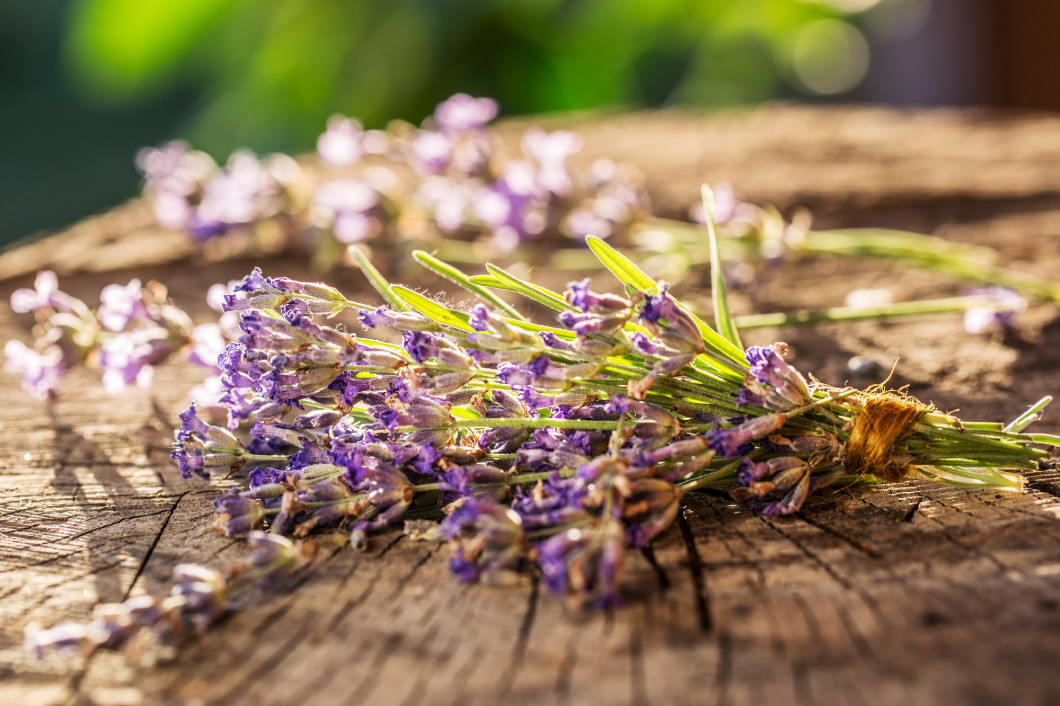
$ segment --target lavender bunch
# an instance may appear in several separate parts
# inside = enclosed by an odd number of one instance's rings
[[[99,307],[92,309],[82,301],[60,290],[56,275],[49,271],[38,272],[34,289],[20,288],[11,295],[11,307],[17,313],[32,313],[36,320],[31,347],[16,339],[5,343],[6,370],[22,374],[24,388],[36,397],[44,399],[56,394],[62,377],[72,368],[83,365],[101,368],[103,385],[108,392],[116,393],[132,385],[144,387],[151,385],[155,365],[181,351],[189,351],[191,360],[208,367],[214,367],[218,349],[223,349],[223,335],[219,325],[194,326],[186,313],[169,301],[165,287],[155,281],[144,284],[135,279],[124,285],[110,284],[101,291]]]
[[[275,533],[301,536],[323,526],[345,527],[356,547],[368,542],[371,533],[402,519],[445,518],[436,534],[453,547],[452,569],[461,580],[506,582],[520,571],[538,570],[548,590],[581,603],[609,606],[618,601],[625,550],[645,546],[674,520],[683,493],[708,486],[729,487],[734,498],[773,518],[797,512],[814,491],[844,478],[896,480],[916,476],[972,487],[1020,488],[1018,471],[1033,469],[1050,454],[1032,444],[1060,445],[1056,436],[1022,433],[1049,401],[1048,397],[1011,424],[961,423],[895,391],[836,389],[808,381],[783,359],[784,346],[743,348],[728,308],[720,268],[714,267],[715,327],[710,327],[625,257],[599,239],[589,239],[589,247],[624,286],[623,294],[599,293],[581,280],[561,295],[488,265],[489,274],[471,277],[420,251],[416,261],[456,282],[484,302],[464,312],[385,281],[357,251],[353,254],[389,305],[359,311],[365,329],[389,328],[401,334],[401,344],[357,336],[320,320],[354,305],[328,286],[269,279],[256,270],[227,299],[227,308],[241,312],[242,334],[220,361],[230,429],[206,425],[190,410],[184,415],[173,454],[184,474],[223,475],[247,469],[247,485],[228,491],[215,502],[215,527],[233,537],[265,526]],[[533,323],[494,293],[513,291],[556,311],[555,325]],[[249,439],[232,433],[248,422]]]

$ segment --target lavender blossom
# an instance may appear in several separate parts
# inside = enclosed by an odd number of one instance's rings
[[[313,199],[313,207],[316,223],[321,227],[330,228],[339,242],[346,244],[355,243],[376,237],[383,232],[385,224],[385,210],[381,194],[367,183],[351,179],[324,182],[317,190]]]
[[[746,383],[752,398],[745,393],[742,401],[752,404],[761,399],[768,408],[778,410],[792,409],[809,403],[812,399],[808,386],[801,374],[785,362],[781,354],[787,350],[786,344],[778,343],[772,348],[752,346],[747,349],[746,358],[751,367],[751,372]]]
[[[516,575],[514,571],[522,560],[526,540],[518,514],[489,500],[466,498],[442,525],[442,533],[449,541],[454,555],[449,567],[461,582],[472,582],[484,579],[491,583],[511,583]]]
[[[1013,289],[1006,287],[988,287],[967,292],[969,296],[982,296],[990,300],[988,304],[968,308],[964,314],[964,327],[967,332],[973,334],[981,334],[994,331],[1009,331],[1015,327],[1017,315],[1027,308],[1027,300]]]
[[[22,375],[22,387],[33,396],[43,400],[56,395],[59,388],[60,380],[67,370],[61,350],[55,346],[50,346],[41,351],[34,350],[17,340],[10,340],[5,345],[4,351],[6,358],[4,370]]]
[[[138,279],[134,279],[124,286],[115,284],[107,285],[100,294],[100,306],[97,313],[100,322],[105,329],[112,331],[122,331],[128,328],[131,323],[139,319],[149,319],[144,297],[142,285]]]
[[[568,596],[577,606],[589,602],[599,608],[615,607],[622,602],[618,586],[622,573],[626,534],[623,525],[617,521],[606,518],[594,527],[583,529],[570,529],[548,539],[537,547],[538,559],[542,571],[544,585],[553,595]]]
[[[223,613],[227,594],[227,585],[219,573],[199,565],[181,564],[174,568],[174,585],[169,598],[161,599],[146,595],[132,597],[119,604],[105,604],[97,606],[92,620],[86,624],[64,623],[45,630],[33,625],[27,626],[25,648],[39,658],[48,653],[56,653],[62,656],[78,654],[86,657],[98,649],[119,649],[131,643],[142,633],[153,633],[157,639],[164,640],[180,635],[183,628],[188,627],[201,630],[210,626]]]
[[[260,525],[265,516],[265,509],[262,501],[256,498],[246,496],[239,491],[238,487],[232,487],[214,501],[214,527],[222,534],[227,537],[236,537],[245,536]]]
[[[271,533],[254,530],[246,534],[246,540],[255,551],[250,558],[248,568],[254,572],[259,578],[260,583],[267,584],[272,582],[291,569],[297,558],[297,552],[293,543],[284,537]]]
[[[498,106],[496,102],[488,98],[475,98],[459,92],[437,106],[434,112],[434,119],[440,129],[446,132],[464,132],[481,130],[497,116]]]
[[[358,161],[361,157],[365,150],[363,143],[364,133],[362,125],[357,121],[338,115],[334,115],[327,121],[327,129],[319,138],[317,142],[317,151],[323,161],[328,164],[335,167],[345,167]]]

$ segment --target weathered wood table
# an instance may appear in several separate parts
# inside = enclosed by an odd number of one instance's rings
[[[446,549],[385,533],[373,539],[369,553],[326,548],[280,593],[249,589],[236,594],[237,612],[189,646],[175,663],[143,668],[114,653],[99,652],[82,665],[32,661],[20,648],[27,623],[88,618],[95,603],[166,590],[175,563],[200,562],[221,568],[245,555],[245,547],[206,529],[213,499],[226,482],[182,481],[167,456],[172,427],[199,372],[186,364],[158,368],[155,387],[109,398],[91,371],[76,371],[59,399],[46,403],[33,400],[5,373],[6,402],[0,409],[0,704],[382,704],[561,703],[818,704],[1057,703],[1060,699],[1060,474],[1048,470],[1029,475],[1025,494],[943,488],[917,481],[823,494],[797,516],[775,521],[756,516],[719,495],[689,495],[679,520],[646,554],[633,556],[625,581],[628,605],[609,613],[581,613],[546,595],[531,578],[515,588],[463,587],[448,575]],[[1006,265],[1042,276],[1060,277],[1060,118],[774,106],[748,113],[707,117],[676,113],[570,119],[586,136],[586,158],[604,155],[641,166],[661,212],[679,217],[703,181],[728,181],[751,200],[812,208],[819,224],[905,227],[1002,249]],[[900,360],[895,380],[920,398],[971,419],[1010,420],[1043,394],[1060,394],[1060,320],[1054,305],[1034,304],[1013,336],[971,337],[956,316],[902,323],[852,323],[756,332],[751,342],[789,341],[801,368],[835,384],[847,380],[846,362],[855,353]],[[156,230],[144,204],[134,203],[0,256],[0,332],[27,340],[28,321],[12,315],[6,298],[43,266],[58,270],[63,288],[94,303],[103,284],[137,277],[165,281],[175,299],[204,321],[210,313],[200,299],[208,284],[243,275],[255,263],[276,274],[311,276],[299,262],[199,261],[181,237]],[[773,311],[838,305],[851,288],[888,286],[901,298],[960,293],[963,282],[875,261],[819,258],[791,265],[735,299],[740,311]],[[342,288],[359,288],[358,274],[342,271],[330,278]],[[1060,410],[1050,409],[1038,428],[1060,431]]]

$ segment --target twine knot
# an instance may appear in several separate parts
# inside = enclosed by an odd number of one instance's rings
[[[904,479],[912,469],[912,463],[894,458],[894,448],[896,444],[910,435],[922,417],[930,408],[915,398],[892,391],[867,393],[861,400],[861,409],[857,415],[845,449],[844,464],[848,472],[855,474],[872,474],[885,481],[896,482]]]

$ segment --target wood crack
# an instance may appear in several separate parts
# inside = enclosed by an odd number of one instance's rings
[[[1060,499],[1060,484],[1046,481],[1028,481],[1025,485],[1033,490],[1047,494]]]
[[[873,558],[879,559],[883,558],[883,554],[867,541],[857,538],[817,520],[805,513],[799,512],[796,516],[808,524],[844,542],[854,548]]]
[[[824,570],[832,579],[845,588],[849,590],[853,589],[853,585],[848,580],[842,576],[827,562],[823,560],[802,543],[798,538],[793,536],[788,532],[781,528],[780,523],[768,519],[764,517],[761,519],[768,524],[771,528],[790,542],[809,559]]]
[[[181,495],[176,500],[171,507],[152,543],[148,549],[133,578],[123,596],[123,600],[127,600],[134,586],[141,576],[154,552],[177,508],[185,495]]]
[[[52,545],[62,542],[69,542],[125,522],[163,514],[172,510],[165,509],[139,515],[123,516],[116,520],[83,531],[68,537],[57,537],[37,542],[25,542],[22,547],[43,547]],[[30,529],[30,527],[16,528],[16,531],[26,529]]]
[[[643,706],[650,703],[647,695],[645,666],[644,661],[644,650],[642,628],[634,627],[630,636],[629,646],[630,666],[630,679],[631,701],[632,706]]]
[[[910,509],[905,512],[900,521],[907,523],[911,523],[924,500],[922,497],[917,499],[916,503],[910,507]]]

